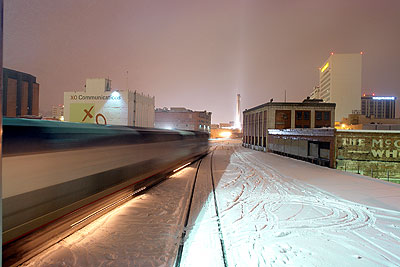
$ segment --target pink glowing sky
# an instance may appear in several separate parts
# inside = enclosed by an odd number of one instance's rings
[[[150,0],[146,1],[122,0],[81,0],[77,1],[55,0],[4,0],[5,15],[4,28],[4,66],[35,75],[40,85],[40,111],[49,111],[52,105],[63,104],[63,91],[83,90],[86,78],[110,77],[113,88],[136,90],[155,96],[157,107],[183,106],[195,110],[205,110],[213,112],[213,123],[232,121],[234,117],[236,94],[242,94],[242,110],[269,101],[270,97],[283,102],[285,89],[288,101],[302,101],[318,82],[318,69],[332,51],[339,53],[358,53],[363,50],[363,92],[400,97],[400,66],[398,53],[400,46],[400,0],[338,0],[334,1],[308,0],[297,1],[283,0],[218,0],[187,1],[183,0]]]

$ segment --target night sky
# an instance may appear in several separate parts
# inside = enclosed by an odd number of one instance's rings
[[[212,123],[234,121],[236,94],[242,94],[242,110],[269,101],[270,97],[283,102],[285,89],[288,101],[302,101],[318,83],[318,69],[331,53],[358,53],[363,50],[363,92],[400,97],[400,0],[305,0],[299,1],[279,0],[201,0],[197,1],[177,0],[78,0],[4,0],[5,10],[4,33],[4,66],[35,75],[40,85],[40,111],[45,112],[50,111],[52,105],[63,104],[63,91],[82,91],[86,78],[110,77],[113,88],[134,90],[155,96],[157,108],[176,106],[213,112]]]

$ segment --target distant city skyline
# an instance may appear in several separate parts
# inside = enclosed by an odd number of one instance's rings
[[[340,53],[363,53],[362,80],[362,93],[400,97],[400,66],[397,55],[400,44],[400,37],[398,33],[400,1],[394,0],[321,1],[309,0],[299,2],[287,1],[188,1],[177,0],[161,1],[101,1],[87,0],[74,2],[46,0],[5,0],[4,43],[4,66],[34,75],[40,85],[40,110],[50,112],[52,105],[63,104],[63,92],[84,90],[85,78],[111,78],[113,88],[134,90],[155,96],[156,107],[184,107],[194,110],[206,110],[212,112],[212,123],[235,121],[236,95],[240,93],[242,110],[267,102],[272,98],[276,101],[284,101],[286,89],[287,101],[300,101],[310,94],[319,81],[318,69],[331,52]]]

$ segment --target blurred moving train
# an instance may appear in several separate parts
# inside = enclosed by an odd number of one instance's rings
[[[119,126],[112,126],[20,119],[5,118],[3,122],[3,186],[2,190],[3,206],[3,264],[8,265],[15,265],[32,256],[40,250],[88,223],[103,213],[106,209],[165,178],[167,174],[183,164],[194,161],[208,152],[208,133],[202,132],[177,131]]]

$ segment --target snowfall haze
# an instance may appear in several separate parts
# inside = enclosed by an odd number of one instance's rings
[[[40,110],[47,113],[53,105],[63,104],[63,92],[84,90],[85,78],[110,77],[113,88],[136,90],[155,97],[157,107],[183,106],[194,110],[205,110],[213,112],[213,123],[234,121],[236,93],[241,93],[243,109],[267,102],[272,98],[276,101],[283,101],[285,89],[288,101],[302,101],[318,83],[318,69],[331,52],[342,53],[358,53],[363,50],[363,92],[398,96],[400,80],[400,65],[397,57],[400,38],[398,33],[400,2],[395,0],[320,1],[316,0],[296,1],[227,1],[185,1],[179,0],[161,1],[95,0],[71,1],[30,0],[5,0],[4,43],[4,66],[35,75],[40,85]]]

